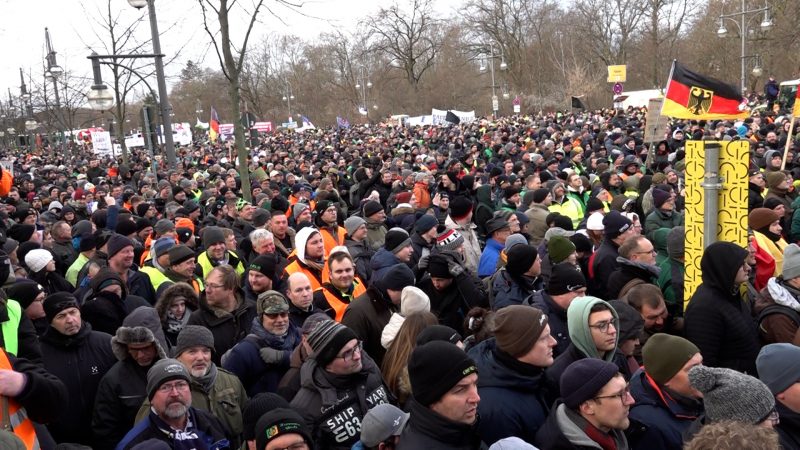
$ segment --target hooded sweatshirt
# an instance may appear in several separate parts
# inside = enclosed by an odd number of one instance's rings
[[[613,361],[614,351],[610,351],[603,355],[599,354],[592,338],[591,329],[588,325],[592,307],[599,303],[608,306],[617,325],[619,322],[619,317],[615,309],[608,303],[598,298],[589,296],[575,298],[570,305],[567,311],[569,335],[572,342],[579,351],[588,357],[593,358],[603,359],[610,362]],[[619,344],[619,326],[615,325],[617,329],[615,347]]]

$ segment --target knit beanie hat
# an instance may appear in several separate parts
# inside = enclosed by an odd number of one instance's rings
[[[130,219],[126,219],[124,220],[120,220],[115,228],[115,232],[123,236],[127,236],[132,234],[137,231],[137,225],[135,221]]]
[[[156,222],[154,229],[155,233],[160,236],[175,230],[175,226],[173,222],[167,219],[161,219]]]
[[[124,248],[129,246],[133,247],[133,243],[130,239],[123,235],[115,233],[109,239],[107,243],[107,251],[106,251],[108,258],[111,258],[118,253]]]
[[[31,271],[35,273],[44,270],[48,263],[54,259],[52,255],[49,250],[43,249],[35,249],[28,252],[25,256],[25,263]]]
[[[141,218],[143,218],[149,209],[151,205],[149,202],[140,202],[136,207],[136,215]]]
[[[552,264],[557,264],[565,260],[576,251],[575,245],[568,239],[562,236],[553,236],[547,243],[548,254]]]
[[[127,298],[127,286],[120,276],[109,267],[103,267],[92,278],[89,284],[92,292],[96,293],[101,291],[107,287],[116,285],[122,288],[122,299]]]
[[[213,226],[209,226],[204,229],[202,233],[203,246],[207,249],[216,244],[225,242],[225,237],[221,227]]]
[[[775,407],[775,398],[766,385],[754,377],[726,368],[716,368],[700,365],[692,368],[688,372],[690,384],[696,389],[703,393],[703,400],[706,417],[713,423],[724,420],[731,420],[755,425],[765,421]]]
[[[411,245],[411,241],[410,237],[406,231],[400,228],[392,228],[386,233],[385,238],[384,248],[392,253],[396,253]]]
[[[271,279],[275,276],[276,258],[272,255],[260,255],[253,260],[248,266],[249,270],[261,273]]]
[[[44,288],[39,283],[26,281],[19,281],[5,289],[8,298],[16,301],[19,303],[23,310],[30,306],[33,302],[41,293],[45,292]]]
[[[174,356],[177,358],[186,350],[192,347],[201,346],[209,348],[213,353],[214,349],[214,337],[211,331],[206,327],[198,325],[185,325],[178,334],[175,348],[174,349]]]
[[[266,413],[259,418],[255,426],[255,430],[256,450],[265,450],[269,442],[281,436],[289,434],[297,434],[301,436],[309,446],[309,448],[313,447],[313,441],[309,430],[303,418],[294,410],[290,408],[276,408]]]
[[[290,311],[289,310],[289,303],[285,296],[279,292],[274,290],[269,290],[259,294],[256,303],[257,313],[259,317],[263,314],[276,314]]]
[[[763,229],[767,229],[772,223],[780,219],[780,215],[776,211],[766,208],[755,208],[749,213],[748,217],[749,227],[754,230],[759,231]]]
[[[568,366],[561,376],[560,381],[560,395],[565,406],[575,411],[582,403],[595,397],[610,380],[619,373],[619,368],[616,364],[599,359],[593,358],[585,358],[574,362]]]
[[[407,286],[403,288],[401,295],[400,310],[400,316],[407,317],[412,313],[424,311],[429,312],[430,310],[430,300],[427,294],[420,289],[414,286]]]
[[[450,216],[455,220],[462,219],[466,217],[472,210],[473,206],[472,202],[467,198],[463,196],[457,196],[450,200]]]
[[[254,440],[256,436],[256,423],[263,415],[277,408],[290,408],[289,402],[279,395],[274,393],[259,393],[248,400],[242,412],[242,416],[243,428],[242,435],[245,440]]]
[[[653,202],[656,209],[658,209],[662,207],[664,203],[666,203],[671,197],[670,193],[660,189],[654,188],[652,191]]]
[[[528,245],[528,240],[523,234],[515,233],[508,236],[504,245],[504,249],[506,253],[515,245],[519,244]]]
[[[28,241],[36,230],[36,227],[33,225],[16,223],[10,228],[8,232],[8,236],[16,240],[21,243]]]
[[[66,309],[74,307],[79,308],[78,302],[76,298],[72,293],[66,292],[57,292],[47,296],[44,300],[43,307],[47,322],[50,324],[57,314]]]
[[[350,329],[346,326],[334,321],[324,321],[319,323],[313,331],[308,336],[308,342],[314,353],[313,357],[317,362],[319,366],[323,368],[333,361],[340,350],[349,342],[354,339],[358,339],[357,335]]]
[[[450,327],[438,324],[425,327],[417,337],[416,343],[417,347],[423,345],[429,342],[440,341],[448,342],[455,345],[460,341],[462,341],[462,336],[457,331]]]
[[[494,333],[498,349],[516,358],[529,352],[540,337],[548,322],[547,317],[540,309],[525,305],[511,305],[501,309],[495,314]]]
[[[662,385],[666,383],[675,376],[692,357],[701,351],[692,343],[684,338],[663,333],[657,333],[650,337],[642,348],[642,358],[645,371],[653,380]]]
[[[632,222],[628,218],[623,216],[617,211],[611,211],[603,217],[604,235],[610,239],[616,238],[633,226]]]
[[[194,251],[186,245],[180,244],[182,245],[177,245],[169,249],[168,253],[169,257],[169,262],[170,266],[174,266],[182,263],[190,259],[194,259],[195,255]]]
[[[800,381],[800,347],[789,343],[777,343],[764,346],[759,353],[756,361],[757,369],[761,381],[769,388],[773,395],[777,395],[785,391],[794,384]]]
[[[423,234],[427,232],[438,225],[437,219],[432,216],[428,214],[424,214],[416,220],[415,229],[419,234]]]
[[[406,286],[415,285],[415,277],[413,272],[405,263],[398,263],[388,269],[381,279],[375,281],[374,283],[380,290],[387,290],[402,291]]]
[[[363,212],[364,218],[368,218],[377,213],[383,210],[382,205],[376,201],[370,200],[365,203],[363,207]]]
[[[322,215],[329,207],[333,205],[331,201],[327,200],[321,200],[317,202],[315,206],[314,211],[317,215]]]
[[[476,363],[462,350],[453,344],[442,341],[434,341],[415,347],[408,362],[408,372],[414,398],[422,405],[427,407],[441,399],[449,390],[464,378],[473,373],[477,373]]]
[[[397,204],[408,203],[410,202],[411,196],[411,192],[405,191],[396,194],[395,199]]]
[[[156,240],[152,245],[152,253],[155,259],[156,259],[165,254],[172,248],[176,245],[175,240],[170,237],[163,237]]]
[[[620,300],[612,300],[608,302],[615,310],[619,318],[618,342],[634,339],[638,339],[644,327],[644,320],[641,316],[641,314],[628,304]]]
[[[586,204],[586,210],[587,214],[589,214],[598,211],[603,211],[605,207],[604,203],[596,197],[591,197]]]
[[[516,245],[507,252],[507,258],[506,271],[513,276],[521,276],[531,268],[536,260],[538,253],[536,249],[529,245]]]
[[[304,211],[309,209],[309,205],[304,203],[296,203],[292,208],[292,215],[295,221],[297,221],[299,217]]]
[[[429,256],[428,263],[428,272],[431,277],[440,278],[450,279],[454,278],[449,269],[449,264],[448,259],[442,255],[438,254],[434,254]]]
[[[180,362],[175,359],[169,358],[159,359],[148,371],[147,376],[146,391],[148,396],[148,400],[152,400],[158,388],[165,383],[172,380],[183,380],[190,383],[190,377],[188,371]]]
[[[455,250],[459,247],[464,244],[464,237],[457,231],[453,229],[446,229],[445,231],[438,235],[436,243],[437,247],[441,250]]]
[[[82,236],[85,232],[86,233],[92,234],[92,224],[87,220],[80,220],[72,226],[71,231],[72,237]]]
[[[786,179],[786,175],[782,172],[776,172],[768,172],[766,175],[766,180],[768,189],[773,189],[779,186]]]
[[[669,257],[677,260],[684,257],[685,253],[685,228],[681,225],[670,230],[667,236],[667,252]]]
[[[533,191],[533,202],[538,204],[542,203],[550,192],[548,189],[544,188],[540,188]]]
[[[551,274],[546,291],[550,296],[566,294],[587,287],[587,283],[583,273],[578,270],[574,265],[567,263],[563,263],[554,265],[551,270]]]
[[[348,236],[352,236],[358,229],[367,222],[362,218],[357,216],[351,216],[344,221],[344,227],[346,230]]]

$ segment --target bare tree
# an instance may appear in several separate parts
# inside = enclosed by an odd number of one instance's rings
[[[606,65],[619,64],[626,64],[629,51],[634,40],[641,31],[640,25],[645,9],[645,3],[640,0],[576,0],[574,7],[580,19],[579,23],[592,24],[581,29],[584,34],[584,41],[588,46],[587,51],[600,58]]]
[[[368,29],[372,44],[371,49],[379,52],[389,57],[395,65],[399,67],[405,72],[408,82],[417,90],[423,75],[433,66],[438,52],[442,44],[442,39],[440,35],[441,23],[433,14],[433,0],[409,0],[407,11],[402,9],[396,3],[387,9],[382,8],[377,14],[366,19],[363,23]]]

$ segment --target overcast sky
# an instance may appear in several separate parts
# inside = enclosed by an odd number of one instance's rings
[[[91,77],[91,66],[86,56],[91,53],[90,48],[103,53],[98,33],[108,42],[107,34],[103,33],[98,17],[107,10],[108,0],[0,0],[4,17],[0,24],[0,40],[3,46],[3,64],[0,73],[0,98],[5,104],[9,87],[13,96],[19,96],[19,67],[24,69],[27,85],[29,76],[42,80],[45,51],[44,28],[49,28],[59,64],[79,76]],[[268,13],[260,14],[261,21],[256,26],[251,43],[272,32],[295,35],[304,39],[313,39],[322,32],[355,27],[358,20],[377,11],[379,7],[393,4],[391,0],[307,0],[298,14],[278,5],[273,0],[267,2],[281,17],[285,23]],[[203,65],[219,69],[217,58],[202,27],[202,14],[197,0],[155,0],[160,31],[165,34],[161,38],[162,50],[169,58],[182,48],[180,58],[166,67],[167,77],[177,75],[187,60],[202,61]],[[142,15],[125,0],[111,0],[113,12],[124,25]],[[437,12],[444,16],[451,16],[456,6],[462,4],[462,0],[436,0]],[[144,20],[137,28],[143,40],[150,36],[149,22],[145,13]],[[243,33],[245,25],[240,21],[236,29]],[[239,0],[239,4],[250,5],[253,0]],[[155,87],[155,78],[151,84]]]

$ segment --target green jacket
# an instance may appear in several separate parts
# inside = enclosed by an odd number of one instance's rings
[[[657,209],[656,209],[647,216],[644,225],[644,234],[652,243],[654,240],[654,235],[655,231],[661,228],[671,229],[675,227],[684,225],[684,215],[676,211],[673,211],[670,216]]]
[[[680,279],[683,279],[685,272],[685,266],[682,262],[669,258],[658,266],[661,270],[656,283],[664,295],[665,302],[671,312],[679,310],[683,311],[683,298],[677,298],[676,290],[673,281],[673,268],[677,269]]]
[[[217,376],[210,393],[206,393],[200,383],[193,378],[191,383],[192,407],[210,412],[217,417],[230,435],[234,444],[230,448],[237,448],[242,441],[242,433],[244,428],[242,412],[248,400],[246,392],[238,377],[222,368],[217,367]],[[137,423],[148,416],[151,406],[149,400],[145,400],[138,412],[136,418]]]

